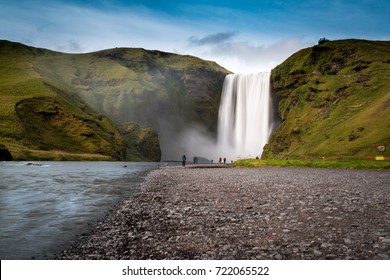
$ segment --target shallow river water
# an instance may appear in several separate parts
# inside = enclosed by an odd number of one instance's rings
[[[102,217],[119,201],[137,191],[139,185],[147,171],[158,167],[157,163],[90,162],[0,162],[0,259],[41,259],[52,258],[56,252],[71,245],[78,235],[91,229],[93,224]]]

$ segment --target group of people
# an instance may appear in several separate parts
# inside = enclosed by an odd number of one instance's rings
[[[183,154],[182,159],[182,166],[185,166],[186,164],[187,158],[185,154]],[[223,164],[221,163],[226,164],[226,158],[223,158],[223,160],[220,156],[219,161],[220,162],[218,163]],[[198,158],[196,157],[194,157],[194,164],[196,164],[198,160]],[[211,163],[213,163],[213,160],[211,160]]]

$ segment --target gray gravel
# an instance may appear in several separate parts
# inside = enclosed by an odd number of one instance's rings
[[[124,201],[115,213],[99,224],[92,234],[84,237],[78,245],[58,255],[58,259],[390,259],[390,171],[384,171],[266,167],[253,169],[231,168],[200,168],[166,167],[150,172],[141,188],[141,192]]]

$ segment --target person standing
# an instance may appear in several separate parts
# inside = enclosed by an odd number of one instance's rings
[[[182,166],[185,166],[186,162],[186,158],[185,154],[183,154],[182,159]]]

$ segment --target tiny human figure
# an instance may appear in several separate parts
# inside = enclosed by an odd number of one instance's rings
[[[223,161],[224,164],[226,164],[226,158],[224,158]]]
[[[219,161],[219,163],[222,163],[222,158],[220,156]]]
[[[185,166],[186,162],[186,157],[183,153],[182,160],[182,166]]]

